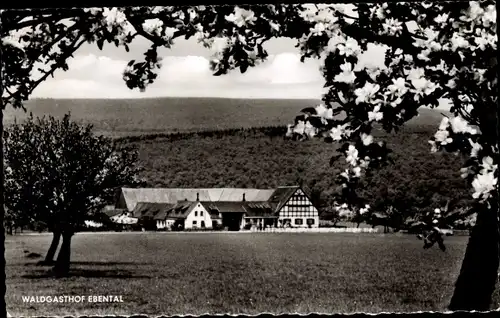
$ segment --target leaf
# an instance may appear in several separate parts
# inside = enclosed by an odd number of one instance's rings
[[[244,63],[240,65],[240,69],[241,73],[245,73],[247,70],[249,65],[246,63]]]
[[[329,163],[330,163],[330,166],[333,166],[335,162],[341,158],[343,156],[341,155],[334,155],[336,156],[332,156]]]
[[[313,117],[308,117],[308,120],[311,125],[316,128],[320,128],[324,127],[324,126],[323,122],[321,118],[317,116],[311,116]]]
[[[103,49],[104,39],[104,38],[102,38],[98,40],[97,41],[96,43],[100,51],[101,50]]]
[[[313,107],[308,107],[303,109],[302,108],[301,112],[304,113],[311,115],[317,115],[317,112],[315,108]]]

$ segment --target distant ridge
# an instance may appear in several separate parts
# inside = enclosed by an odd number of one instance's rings
[[[303,108],[316,106],[321,101],[312,99],[247,99],[200,97],[152,97],[136,99],[70,99],[36,98],[25,102],[27,112],[9,107],[5,110],[4,116],[6,125],[12,124],[15,119],[22,121],[31,111],[35,117],[51,115],[57,117],[61,117],[69,111],[73,119],[81,123],[94,125],[95,132],[121,136],[154,133],[229,129],[274,126],[281,126],[291,123]],[[408,125],[438,125],[442,117],[441,113],[450,114],[446,111],[423,108],[419,110],[420,116],[411,120]]]

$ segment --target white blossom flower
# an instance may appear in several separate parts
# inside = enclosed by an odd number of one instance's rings
[[[355,81],[356,77],[353,71],[352,64],[350,63],[345,63],[340,66],[342,72],[336,75],[334,79],[337,82],[352,83]]]
[[[176,28],[170,27],[166,27],[168,28],[165,28],[165,38],[169,39],[173,38],[174,34],[179,30]]]
[[[288,124],[287,127],[286,137],[291,137],[293,135],[294,131],[293,126],[292,124]]]
[[[483,69],[475,68],[473,73],[474,75],[474,79],[480,83],[484,81],[484,75],[486,71],[486,69]]]
[[[427,141],[431,144],[431,152],[435,153],[436,151],[437,153],[438,149],[435,141],[431,140]]]
[[[457,117],[453,117],[450,121],[450,125],[454,133],[464,133],[477,134],[477,130],[471,127],[466,120],[459,116],[455,116]]]
[[[356,163],[358,156],[358,151],[355,146],[351,145],[349,145],[349,147],[346,153],[347,155],[346,159],[347,163],[348,163],[354,166],[356,165]]]
[[[338,47],[339,53],[340,55],[351,56],[356,56],[360,54],[361,53],[361,49],[357,42],[354,38],[348,37],[346,42],[344,43],[346,44],[339,44]]]
[[[439,130],[435,133],[434,137],[436,141],[442,145],[445,145],[453,142],[453,139],[449,137],[449,132],[446,130]]]
[[[157,18],[153,18],[155,19],[148,19],[143,22],[142,26],[145,32],[146,31],[148,33],[155,34],[158,36],[160,36],[164,22],[163,24],[163,21]]]
[[[456,32],[454,32],[454,33],[450,40],[451,42],[451,48],[454,52],[455,51],[459,48],[465,48],[469,46],[470,45],[468,41],[462,36],[460,35]]]
[[[406,83],[404,78],[400,77],[396,78],[398,79],[392,79],[393,84],[390,84],[388,87],[388,92],[389,90],[391,96],[401,96],[405,94],[408,90],[407,86],[406,88]]]
[[[460,169],[461,174],[461,178],[465,178],[463,179],[467,178],[468,174],[469,176],[470,169],[468,167],[464,167]]]
[[[353,174],[357,177],[360,177],[361,175],[361,168],[358,166],[355,167],[351,170],[355,173]]]
[[[382,6],[378,6],[376,9],[375,13],[376,17],[380,20],[383,20],[385,17],[385,11],[383,7]]]
[[[414,88],[413,92],[414,91],[416,93],[413,99],[418,100],[421,96],[425,95],[428,95],[435,91],[438,86],[434,83],[433,82],[422,77],[423,78],[416,79],[412,79],[411,82]]]
[[[497,169],[497,165],[493,164],[493,158],[489,156],[485,156],[487,157],[483,157],[481,166],[483,167],[481,173],[493,172]]]
[[[293,132],[299,134],[304,134],[305,124],[305,122],[301,120],[296,123],[296,124],[293,128]]]
[[[230,14],[225,17],[226,21],[234,23],[237,27],[242,27],[247,25],[248,24],[254,24],[254,23],[257,19],[253,11],[243,9],[236,6],[233,13]]]
[[[484,13],[481,18],[483,23],[483,26],[488,27],[491,25],[492,25],[496,24],[497,14],[495,5],[489,5],[486,9]]]
[[[369,164],[369,160],[365,160],[361,159],[359,162],[359,166],[362,168],[366,168],[364,169],[368,168]]]
[[[92,8],[84,8],[83,10],[85,13],[89,13],[94,16],[99,14],[99,13],[103,11],[103,8],[100,8],[94,7]]]
[[[362,133],[361,138],[362,141],[365,146],[367,146],[373,142],[373,136],[365,133]]]
[[[366,66],[365,70],[369,76],[373,81],[376,81],[377,77],[380,75],[381,71],[381,69],[376,65],[369,65],[367,66]]]
[[[326,52],[335,52],[338,48],[339,45],[342,44],[346,43],[346,38],[341,34],[335,34],[331,36],[328,42],[326,50],[328,51]]]
[[[2,46],[11,46],[16,48],[22,51],[24,51],[25,46],[20,43],[20,40],[15,38],[11,36],[5,36],[7,37],[2,37]]]
[[[483,51],[485,50],[487,45],[491,43],[486,39],[486,38],[482,36],[477,36],[479,37],[474,37],[474,41],[480,50],[481,49]]]
[[[367,203],[367,205],[359,210],[360,215],[362,215],[368,212],[370,208],[370,207]]]
[[[482,148],[482,147],[479,143],[471,141],[473,140],[469,138],[469,142],[472,147],[471,152],[471,157],[477,157],[478,153]]]
[[[443,117],[440,123],[440,125],[438,129],[441,130],[446,130],[449,125],[449,118],[447,117]]]
[[[394,100],[390,102],[390,104],[392,107],[396,107],[404,100],[400,97],[399,97]],[[399,114],[397,114],[398,118],[402,118],[402,116],[399,112]]]
[[[469,4],[469,8],[463,12],[461,13],[463,14],[460,18],[461,21],[468,22],[474,21],[476,20],[483,15],[484,10],[480,7],[479,3],[475,1],[470,1]]]
[[[455,80],[451,79],[450,79],[445,86],[451,89],[454,89],[456,87],[456,83]]]
[[[388,18],[390,19],[386,19],[382,26],[385,31],[391,35],[398,35],[401,31],[403,29],[402,24],[403,23],[397,20],[398,19]]]
[[[375,106],[373,110],[373,111],[368,112],[368,117],[369,121],[379,121],[383,119],[383,114],[384,113],[380,112],[380,106]]]
[[[495,178],[493,172],[489,172],[484,174],[478,174],[472,183],[474,189],[473,198],[478,199],[480,198],[482,202],[490,196],[490,192],[494,191],[497,183],[497,178]]]
[[[431,53],[431,49],[430,48],[423,50],[417,54],[417,58],[424,61],[430,61],[430,58],[427,56]]]
[[[421,5],[423,7],[426,9],[430,8],[433,4],[430,2],[422,2]]]
[[[126,21],[127,19],[125,15],[122,11],[115,7],[114,7],[110,9],[108,8],[104,8],[103,15],[104,18],[108,26],[109,27],[115,25],[120,25]]]
[[[269,22],[269,24],[272,30],[276,32],[279,32],[280,28],[280,25],[273,22]]]
[[[370,102],[370,100],[374,98],[375,94],[379,91],[380,87],[378,84],[374,84],[367,82],[363,88],[359,88],[354,91],[356,92],[354,92],[357,97],[355,101],[357,105],[358,104],[362,102]]]
[[[330,137],[334,140],[340,140],[342,139],[342,135],[345,133],[345,129],[346,125],[338,125],[337,127],[333,127],[330,131]]]
[[[439,15],[434,19],[435,22],[439,24],[443,24],[447,22],[449,15],[448,13],[443,13]]]
[[[317,106],[316,105],[315,109],[317,116],[328,119],[333,119],[333,110],[332,108],[328,108],[323,104],[321,104]]]
[[[308,121],[307,121],[304,127],[304,134],[305,134],[310,137],[314,137],[317,133],[317,128],[316,128]]]
[[[404,54],[403,57],[404,57],[404,61],[409,63],[413,62],[413,56],[409,54]]]
[[[418,79],[423,78],[421,77],[425,76],[425,70],[422,68],[413,68],[407,72],[407,79],[411,81],[411,80]]]

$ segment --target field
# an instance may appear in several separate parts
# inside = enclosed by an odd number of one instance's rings
[[[77,234],[73,241],[71,278],[55,279],[47,276],[47,269],[34,264],[40,259],[27,257],[28,253],[45,254],[51,235],[31,235],[9,236],[6,240],[7,310],[14,315],[72,315],[115,314],[129,315],[135,313],[172,315],[176,314],[233,313],[257,314],[262,312],[287,313],[379,312],[383,311],[400,312],[445,310],[450,298],[468,237],[448,237],[445,242],[448,248],[445,254],[436,248],[424,250],[421,242],[411,236],[373,234],[267,234],[229,233],[211,234],[181,233],[104,233],[100,234]],[[122,295],[124,303],[101,304],[97,303],[68,303],[64,304],[34,303],[23,303],[20,297],[32,295]]]

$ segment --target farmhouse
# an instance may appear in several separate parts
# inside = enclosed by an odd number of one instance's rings
[[[208,189],[160,188],[123,188],[116,203],[115,208],[129,211],[132,217],[141,220],[144,227],[150,229],[184,229],[203,228],[208,229],[221,227],[236,231],[241,229],[275,227],[318,227],[319,222],[318,211],[302,188],[298,186],[286,186],[273,189],[215,188]]]

